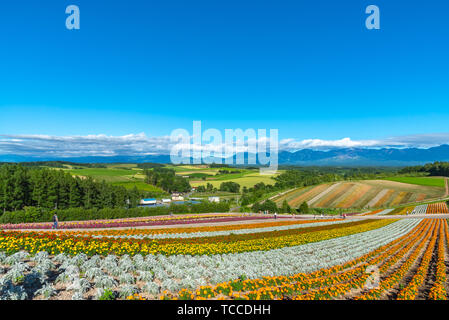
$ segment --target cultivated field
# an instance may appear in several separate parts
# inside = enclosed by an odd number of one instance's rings
[[[325,184],[303,188],[295,190],[275,199],[275,202],[279,205],[286,199],[291,207],[298,207],[302,202],[307,201],[310,207],[331,208],[374,208],[394,206],[431,199],[442,197],[445,193],[444,187],[426,186],[383,180],[362,180],[364,181],[345,182],[341,182]]]
[[[194,180],[189,183],[194,187],[202,185],[206,186],[207,183],[211,183],[214,187],[219,188],[221,183],[231,181],[239,184],[242,188],[244,187],[251,188],[256,184],[262,182],[268,184],[274,185],[275,181],[273,178],[274,175],[261,175],[257,172],[252,171],[241,176],[234,177],[230,175],[223,179],[214,179],[210,178],[205,181],[196,181]]]

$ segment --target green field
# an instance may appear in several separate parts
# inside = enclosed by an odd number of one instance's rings
[[[409,177],[403,176],[405,177],[394,177],[386,178],[385,180],[393,181],[398,182],[417,185],[428,186],[439,187],[444,188],[445,186],[445,181],[443,178],[437,177]]]
[[[192,165],[178,166],[167,165],[166,167],[174,169],[179,176],[189,176],[190,184],[194,187],[211,183],[214,187],[219,188],[221,183],[232,181],[237,183],[244,187],[250,188],[256,184],[262,182],[266,184],[275,184],[274,176],[260,175],[258,169],[230,168],[212,168],[202,165],[196,166]],[[79,166],[75,168],[69,167],[63,170],[75,176],[86,177],[91,177],[97,181],[105,181],[114,185],[119,185],[128,188],[132,188],[135,186],[140,190],[159,193],[164,193],[161,189],[144,183],[144,177],[143,170],[138,168],[136,164],[106,164],[107,168],[83,168]],[[223,173],[223,171],[240,171],[237,173]]]
[[[67,170],[71,175],[85,177],[89,176],[96,180],[101,181],[103,180],[107,182],[113,182],[128,181],[136,177],[136,175],[141,174],[143,171],[136,169],[131,169],[127,170],[125,169],[93,168],[87,168],[83,169],[75,169]]]
[[[257,171],[253,171],[244,175],[238,175],[235,179],[231,173],[227,179],[223,179],[200,181],[191,181],[190,184],[195,187],[202,185],[206,186],[208,182],[218,189],[221,183],[231,181],[237,183],[242,187],[246,186],[248,188],[252,187],[256,184],[262,182],[268,184],[275,185],[275,180],[273,179],[274,175],[270,176],[271,175],[260,175]]]
[[[154,193],[158,193],[162,195],[169,195],[161,189],[155,186],[148,184],[147,184],[142,181],[124,181],[120,182],[113,182],[112,185],[118,186],[122,186],[128,189],[132,189],[137,186],[137,189]]]

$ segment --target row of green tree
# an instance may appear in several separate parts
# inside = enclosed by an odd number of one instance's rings
[[[155,167],[150,170],[148,169],[144,170],[145,176],[145,183],[153,185],[158,187],[169,193],[176,192],[188,192],[192,189],[188,180],[176,174],[175,170],[170,168],[159,167]]]
[[[89,168],[107,168],[107,164],[97,163],[78,163],[66,161],[36,161],[34,162],[21,162],[20,164],[24,167],[42,167],[61,168],[65,168],[68,166],[74,167]],[[14,164],[16,163],[0,162],[0,165],[9,164]]]
[[[449,162],[435,162],[433,163],[429,163],[422,166],[412,166],[406,167],[400,170],[398,173],[403,174],[425,173],[431,176],[444,176],[449,177]]]
[[[198,213],[229,212],[229,204],[225,203],[217,203],[201,202],[201,203],[189,205],[183,204],[173,204],[169,206],[165,206],[144,208],[139,207],[127,209],[123,208],[106,208],[100,209],[94,208],[90,209],[76,208],[52,210],[43,208],[31,207],[26,207],[21,210],[10,212],[6,212],[0,216],[0,223],[4,224],[11,223],[21,223],[44,222],[48,222],[52,220],[52,216],[56,213],[59,221],[79,221],[105,219],[115,219],[131,217],[143,217],[161,215],[167,215],[171,213],[175,214]]]
[[[211,193],[219,191],[226,192],[235,193],[239,193],[240,191],[240,186],[238,183],[231,181],[227,181],[229,182],[225,182],[221,183],[219,188],[215,188],[211,183],[207,183],[206,186],[202,185],[197,187],[195,191],[202,193],[207,192]]]
[[[20,210],[27,206],[32,206],[40,208],[56,209],[79,208],[129,208],[136,207],[145,193],[140,191],[135,188],[130,190],[120,186],[113,186],[104,182],[97,182],[89,177],[84,178],[74,177],[64,171],[44,168],[28,168],[21,165],[2,165],[0,168],[0,207],[2,212]]]

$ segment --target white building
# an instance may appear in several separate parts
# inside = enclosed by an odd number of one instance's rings
[[[157,203],[157,200],[152,198],[150,199],[142,199],[140,202],[141,205],[153,205]]]
[[[213,196],[208,198],[209,202],[214,202],[218,203],[220,202],[220,198],[216,196]]]
[[[173,200],[170,199],[162,199],[162,203],[169,203]]]

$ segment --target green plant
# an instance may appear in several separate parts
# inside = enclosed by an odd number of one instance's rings
[[[116,298],[116,297],[113,291],[109,289],[105,289],[103,293],[98,299],[99,300],[115,300]]]

